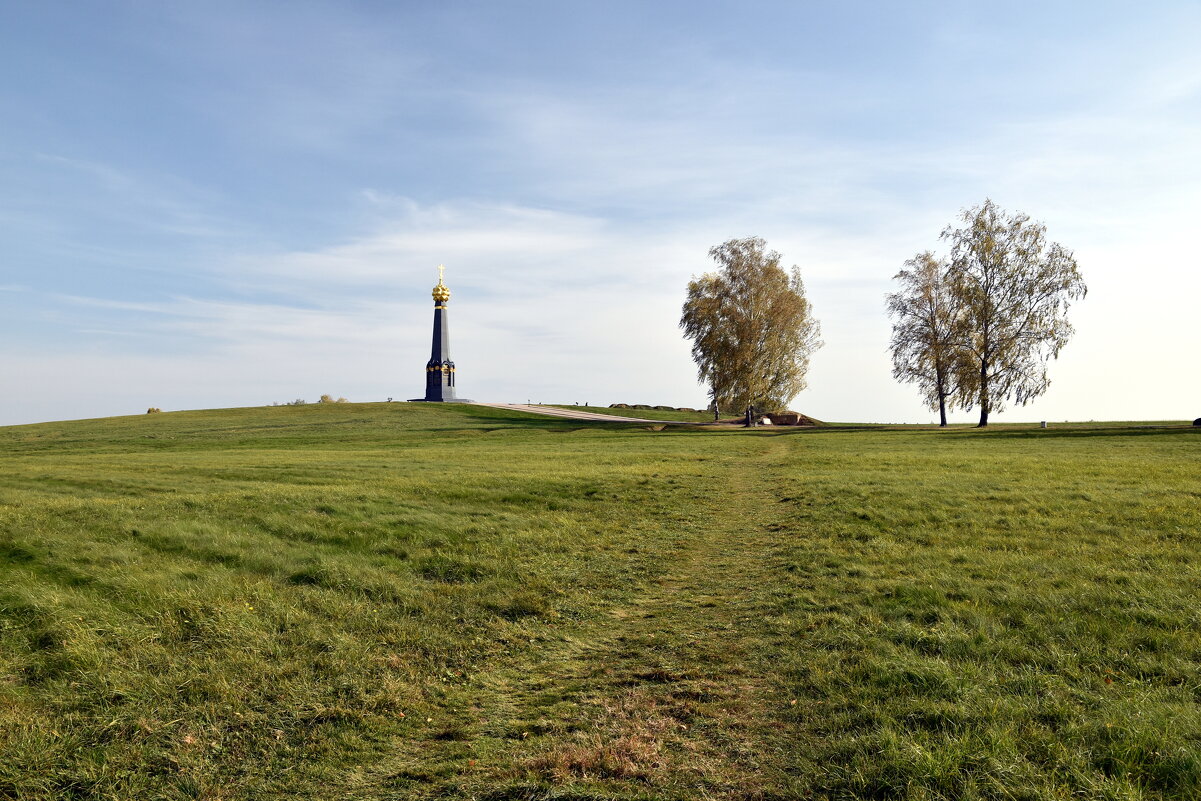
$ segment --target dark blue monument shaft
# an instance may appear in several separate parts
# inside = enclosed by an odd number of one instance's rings
[[[432,347],[431,363],[441,363],[450,359],[449,352],[448,311],[445,305],[436,303],[434,309]]]
[[[432,348],[431,357],[426,367],[426,390],[425,401],[446,401],[455,399],[455,366],[449,355],[449,334],[446,302],[435,302],[432,338]]]

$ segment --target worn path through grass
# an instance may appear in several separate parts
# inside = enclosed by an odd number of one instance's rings
[[[476,789],[486,797],[538,797],[547,785],[574,785],[575,791],[683,798],[718,797],[748,798],[787,787],[787,760],[780,741],[781,718],[773,712],[790,706],[758,632],[757,589],[779,582],[778,569],[763,558],[770,528],[763,523],[777,513],[770,491],[758,480],[784,445],[766,441],[694,496],[690,513],[673,532],[675,550],[663,574],[644,584],[626,603],[609,609],[604,618],[539,652],[537,665],[512,670],[492,693],[526,700],[518,715],[534,722],[515,748],[506,749]],[[506,790],[485,791],[508,777],[514,779]],[[561,719],[547,720],[548,701]]]

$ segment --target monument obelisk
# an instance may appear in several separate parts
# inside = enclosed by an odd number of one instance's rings
[[[426,366],[426,386],[424,398],[414,400],[429,402],[471,402],[470,399],[456,398],[456,367],[449,354],[449,334],[447,308],[451,294],[443,279],[444,266],[438,265],[439,281],[432,291],[434,310],[431,357]]]

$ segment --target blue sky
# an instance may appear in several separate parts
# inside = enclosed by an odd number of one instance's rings
[[[1054,364],[1049,394],[996,420],[1191,418],[1201,414],[1201,371],[1193,370],[1201,258],[1193,241],[1201,208],[1201,11],[1196,3],[1105,4],[741,3],[53,3],[8,3],[0,13],[0,361],[9,382],[0,404],[0,424],[169,409],[254,405],[330,393],[364,401],[418,396],[428,347],[429,289],[442,262],[452,291],[452,347],[464,395],[499,401],[705,403],[676,323],[687,279],[709,268],[707,249],[729,238],[759,234],[801,269],[827,341],[794,408],[830,420],[927,421],[916,391],[890,379],[883,297],[905,258],[931,247],[960,210],[988,198],[1047,223],[1050,237],[1075,250],[1091,294],[1071,312],[1078,334]]]

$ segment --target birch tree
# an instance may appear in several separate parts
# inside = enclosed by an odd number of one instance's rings
[[[967,209],[961,214],[962,227],[947,227],[941,237],[952,245],[946,277],[960,310],[956,348],[971,360],[972,370],[961,373],[956,399],[966,410],[979,405],[979,427],[987,426],[990,413],[1003,410],[1009,399],[1020,406],[1045,393],[1050,383],[1046,365],[1058,355],[1074,331],[1066,316],[1071,302],[1083,298],[1088,292],[1072,252],[1058,243],[1047,241],[1045,226],[1020,212],[1009,214],[987,199],[981,206]]]
[[[714,408],[767,410],[785,407],[806,385],[806,375],[812,353],[821,346],[819,324],[806,297],[799,267],[786,271],[780,265],[781,253],[765,250],[766,244],[762,238],[731,239],[708,252],[721,269],[690,280],[680,322],[686,337],[692,340],[692,355],[697,364],[700,380],[708,385]]]
[[[893,377],[900,381],[916,383],[928,407],[939,411],[940,426],[947,426],[947,411],[959,389],[961,378],[970,368],[965,352],[959,347],[961,312],[959,301],[947,279],[947,263],[928,250],[905,262],[905,268],[893,277],[901,284],[898,292],[887,294],[887,308],[893,323],[890,347],[893,363]]]

